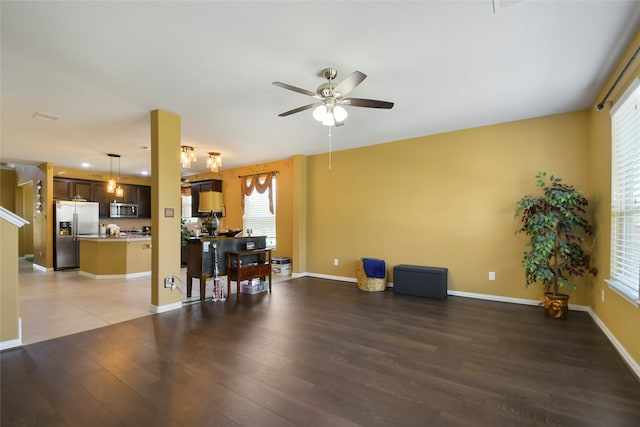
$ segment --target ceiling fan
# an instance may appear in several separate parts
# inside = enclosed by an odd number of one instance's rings
[[[314,118],[319,121],[325,126],[342,126],[347,116],[347,112],[343,106],[365,107],[370,108],[391,109],[395,103],[391,102],[358,98],[346,98],[344,97],[363,81],[367,76],[363,73],[359,71],[355,71],[346,77],[339,83],[335,84],[334,80],[337,76],[337,68],[326,68],[321,71],[321,75],[329,81],[322,84],[314,92],[287,84],[280,82],[273,82],[274,85],[309,96],[319,101],[305,105],[279,114],[280,117],[284,117],[316,107],[313,113]]]

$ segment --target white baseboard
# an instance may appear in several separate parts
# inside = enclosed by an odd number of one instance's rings
[[[636,361],[633,358],[628,352],[623,345],[619,342],[615,336],[606,326],[593,311],[590,307],[586,310],[590,315],[594,321],[600,328],[609,340],[619,353],[627,365],[640,381],[640,364]]]
[[[32,266],[33,269],[36,270],[44,272],[50,272],[55,270],[52,268],[48,268],[35,263],[33,263]]]
[[[157,314],[158,314],[174,310],[181,309],[182,307],[182,301],[181,303],[180,301],[175,303],[158,306],[152,304],[150,307],[150,312]]]
[[[4,341],[0,342],[0,351],[3,350],[9,349],[22,346],[22,324],[21,317],[18,317],[18,338],[16,339]]]
[[[640,364],[634,360],[628,352],[615,336],[598,317],[593,311],[591,307],[582,305],[569,304],[570,310],[587,312],[609,340],[621,356],[627,365],[640,381]],[[457,296],[503,302],[536,306],[540,304],[540,300],[535,300],[516,298],[506,297],[495,295],[473,293],[457,291],[448,291],[448,295],[452,295]]]
[[[320,278],[330,280],[342,281],[347,282],[356,283],[357,279],[355,278],[340,276],[329,275],[316,273],[311,273],[307,272],[302,274],[305,276],[299,276],[302,277],[306,276],[309,277]]]
[[[635,360],[618,340],[615,336],[598,317],[589,306],[569,304],[570,310],[587,312],[609,340],[621,356],[627,365],[640,381],[640,364]],[[538,306],[542,300],[536,300],[508,297],[496,295],[475,293],[460,291],[448,290],[448,295],[487,300],[490,301],[502,302],[526,305]],[[350,282],[357,282],[357,279],[353,278],[312,273],[301,273],[298,277],[308,276],[313,277]],[[387,287],[393,287],[393,282],[388,282]]]
[[[82,276],[98,280],[105,279],[127,279],[151,276],[151,271],[145,272],[122,274],[102,275],[98,275],[91,273],[83,271],[79,271],[78,274]]]

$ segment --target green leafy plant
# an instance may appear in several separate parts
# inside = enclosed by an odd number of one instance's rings
[[[522,262],[526,276],[526,286],[539,282],[543,284],[546,292],[558,295],[559,287],[576,288],[572,278],[589,274],[596,275],[597,271],[592,265],[591,255],[582,247],[586,239],[594,233],[593,227],[584,216],[589,201],[571,185],[563,184],[560,178],[552,176],[547,177],[546,171],[536,174],[537,186],[542,188],[543,195],[537,196],[527,195],[517,202],[515,216],[520,217],[522,225],[518,232],[526,234],[530,238]]]
[[[186,246],[191,236],[191,235],[187,227],[187,220],[183,218],[182,220],[181,218],[181,246]]]

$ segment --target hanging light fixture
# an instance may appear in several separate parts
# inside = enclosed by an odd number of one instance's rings
[[[120,184],[121,177],[120,176],[120,155],[118,155],[118,180],[117,185],[115,189],[115,193],[116,197],[120,197],[121,199],[124,195],[124,191],[123,188]]]
[[[195,149],[191,146],[181,146],[181,151],[180,160],[182,168],[190,168],[192,162],[196,162],[197,160]]]
[[[318,121],[322,122],[322,125],[327,126],[333,126],[337,123],[342,123],[346,119],[348,114],[346,110],[341,105],[337,105],[333,102],[325,102],[314,109],[313,113],[313,117]]]
[[[113,175],[113,158],[118,158],[119,160],[120,155],[116,154],[108,153],[108,155],[110,158],[110,178],[107,184],[107,188],[106,192],[111,194],[115,192],[116,188],[116,181]]]
[[[206,163],[207,168],[208,168],[213,172],[218,173],[220,168],[222,164],[221,154],[217,152],[210,152],[209,151],[208,156]]]

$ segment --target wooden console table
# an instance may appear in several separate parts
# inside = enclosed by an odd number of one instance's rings
[[[227,295],[230,295],[230,284],[232,280],[236,282],[238,299],[241,293],[240,282],[258,277],[268,277],[269,289],[270,293],[272,287],[271,266],[271,249],[256,249],[252,250],[230,251],[226,252],[227,262],[226,268],[227,274]],[[253,259],[257,258],[259,262],[242,265],[242,259],[251,255]]]
[[[207,279],[213,277],[214,273],[213,246],[215,243],[218,253],[218,260],[217,265],[219,274],[222,275],[226,274],[226,269],[225,254],[231,251],[241,251],[245,249],[248,242],[254,242],[257,248],[262,248],[266,247],[266,236],[240,237],[201,236],[203,237],[189,239],[187,250],[187,280],[186,289],[188,298],[192,297],[192,282],[194,278],[200,279],[200,299],[205,300],[205,283]],[[226,297],[231,297],[228,292]],[[227,291],[230,291],[229,285]]]

